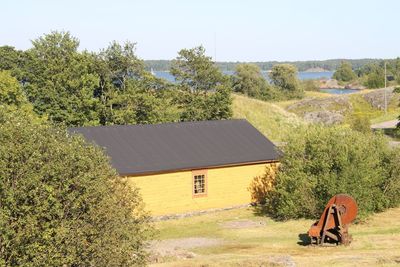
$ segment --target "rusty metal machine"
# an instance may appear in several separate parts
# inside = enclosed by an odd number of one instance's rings
[[[345,245],[349,245],[352,240],[351,236],[348,232],[348,228],[350,224],[356,217],[358,208],[355,200],[351,196],[344,194],[338,194],[331,198],[327,204],[319,220],[313,224],[308,232],[308,234],[311,239],[311,244],[316,245],[337,245],[341,244]]]

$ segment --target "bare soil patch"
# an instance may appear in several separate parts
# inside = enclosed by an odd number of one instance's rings
[[[215,238],[192,237],[190,238],[168,239],[159,241],[155,241],[151,242],[149,249],[151,256],[150,261],[154,263],[158,262],[162,262],[166,259],[170,258],[187,259],[196,257],[196,254],[190,251],[190,250],[195,248],[215,246],[222,244],[223,240]]]
[[[229,229],[239,229],[250,228],[263,227],[267,224],[263,221],[244,220],[232,220],[234,221],[229,221],[222,224],[220,225],[224,228]]]

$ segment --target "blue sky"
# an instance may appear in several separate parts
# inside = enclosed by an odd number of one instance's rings
[[[400,1],[394,0],[278,0],[241,0],[163,0],[130,0],[63,0],[3,0],[1,4],[0,26],[0,45],[12,45],[19,49],[28,49],[31,45],[29,41],[53,30],[68,30],[81,41],[81,49],[96,51],[107,46],[111,40],[137,42],[137,54],[144,59],[170,59],[175,57],[178,50],[182,48],[189,48],[202,44],[210,56],[216,55],[218,61],[308,60],[336,58],[392,58],[400,56]]]

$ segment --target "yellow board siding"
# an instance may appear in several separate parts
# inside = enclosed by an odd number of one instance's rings
[[[180,213],[216,208],[220,208],[249,203],[251,202],[251,196],[248,188],[253,178],[264,173],[267,163],[262,164],[217,168],[207,170],[207,196],[193,198],[192,171],[185,171],[133,177],[128,177],[128,181],[139,188],[147,209],[154,215],[160,215]]]

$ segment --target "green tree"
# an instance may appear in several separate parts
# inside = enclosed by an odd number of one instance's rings
[[[199,46],[192,49],[183,49],[179,51],[176,59],[172,61],[171,73],[180,84],[195,93],[204,92],[209,92],[215,90],[217,85],[225,84],[227,80],[211,59],[211,57],[206,56],[204,47]]]
[[[1,46],[0,49],[0,70],[8,70],[11,72],[12,76],[17,77],[18,80],[22,81],[23,79],[23,69],[25,56],[23,51],[17,50],[14,47],[10,46]]]
[[[10,71],[0,71],[0,104],[20,106],[28,103],[28,102],[22,89],[21,86],[17,80],[13,77],[11,75]]]
[[[400,86],[400,59],[399,57],[395,59],[393,65],[393,75],[398,85],[399,84]]]
[[[272,87],[268,83],[268,82],[263,76],[260,69],[257,65],[253,64],[238,64],[235,69],[235,73],[232,77],[233,89],[235,91],[247,95],[251,97],[258,98],[264,100],[273,100],[276,96],[276,92],[274,92]]]
[[[227,77],[223,75],[216,65],[212,62],[211,58],[205,55],[205,49],[201,46],[190,49],[183,49],[178,52],[178,56],[172,63],[171,72],[177,81],[178,90],[182,90],[182,96],[176,102],[180,104],[182,111],[181,116],[181,120],[186,121],[224,119],[230,118],[232,115],[231,105],[232,101],[231,96],[231,89],[229,85]]]
[[[130,187],[123,178],[118,177],[114,169],[110,167],[108,159],[101,149],[88,144],[80,137],[67,135],[65,130],[53,128],[42,122],[38,123],[30,117],[15,111],[11,111],[5,106],[0,106],[0,196],[0,266],[131,266],[144,265],[146,258],[145,243],[152,231],[149,225],[149,218],[143,210],[141,199],[136,188]]]
[[[342,61],[340,65],[336,70],[333,75],[333,79],[344,82],[349,82],[355,79],[356,77],[356,75],[352,69],[352,68],[351,64],[345,61]]]
[[[99,124],[98,106],[99,102],[94,96],[93,92],[99,82],[98,76],[92,71],[93,63],[91,55],[85,52],[80,54],[77,50],[79,45],[79,41],[67,32],[52,32],[31,42],[34,47],[27,52],[27,65],[25,66],[28,80],[25,88],[28,98],[32,103],[35,109],[38,114],[48,114],[50,120],[58,123],[62,122],[69,126],[75,126]]]
[[[380,66],[376,65],[372,65],[369,69],[364,78],[365,80],[365,82],[364,83],[366,87],[372,89],[379,88],[383,88],[385,84],[385,78],[384,69]]]
[[[372,212],[378,212],[390,207],[394,207],[400,204],[398,195],[400,191],[399,174],[397,166],[400,150],[391,150],[385,137],[371,133],[365,134],[341,127],[310,126],[310,127],[296,130],[290,135],[284,148],[280,169],[276,177],[274,189],[270,192],[267,198],[267,207],[275,217],[282,219],[298,218],[302,217],[311,218],[318,218],[322,212],[328,200],[334,195],[340,193],[346,193],[354,197],[358,204],[360,218],[364,217]]]
[[[265,90],[266,86],[266,81],[262,75],[260,68],[254,64],[238,64],[235,68],[235,74],[233,77],[233,87],[234,91],[253,97],[259,97],[262,90]]]
[[[287,98],[299,98],[303,97],[304,93],[303,89],[301,88],[300,83],[297,76],[297,70],[295,66],[288,64],[278,64],[274,65],[269,75],[271,80],[271,83],[276,86],[281,93]]]
[[[130,42],[120,44],[114,41],[110,44],[108,48],[102,51],[99,55],[95,55],[96,71],[100,79],[98,88],[95,91],[95,95],[103,105],[100,114],[100,124],[134,124],[138,123],[145,124],[179,120],[179,113],[176,106],[171,99],[172,95],[167,93],[168,89],[168,85],[163,81],[152,76],[149,72],[145,71],[143,61],[138,58],[135,53],[135,44]]]

